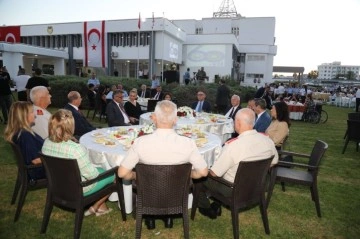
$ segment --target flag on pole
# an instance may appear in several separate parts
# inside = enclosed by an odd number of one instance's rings
[[[141,27],[141,21],[140,12],[139,14],[138,25],[138,29],[142,28]]]
[[[2,41],[10,43],[20,43],[21,39],[20,34],[20,26],[12,26],[6,27],[6,26],[4,27],[0,27],[0,41]]]

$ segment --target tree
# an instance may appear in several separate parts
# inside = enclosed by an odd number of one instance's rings
[[[311,70],[308,74],[308,78],[311,79],[317,79],[318,77],[318,71],[314,70]]]
[[[349,80],[355,80],[355,73],[352,71],[348,71],[346,74],[346,78]]]

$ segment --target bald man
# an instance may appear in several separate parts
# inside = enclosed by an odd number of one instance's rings
[[[253,129],[255,120],[255,114],[251,109],[245,108],[239,110],[235,117],[235,129],[239,136],[230,141],[226,142],[218,159],[211,168],[209,172],[213,177],[221,177],[226,180],[233,183],[235,178],[239,163],[242,161],[253,161],[263,159],[275,155],[271,164],[274,165],[278,163],[278,154],[273,142],[269,137]],[[211,204],[204,191],[199,194],[199,212],[213,219],[217,217],[220,205],[215,202]],[[227,187],[210,178],[208,178],[203,184],[204,187],[221,194],[227,197],[231,196],[232,191]]]
[[[91,125],[87,120],[85,116],[83,115],[79,109],[80,106],[82,101],[82,98],[79,92],[75,91],[72,91],[68,93],[68,104],[63,108],[71,111],[73,115],[75,123],[75,127],[74,136],[78,139],[83,135],[91,131],[97,129]]]

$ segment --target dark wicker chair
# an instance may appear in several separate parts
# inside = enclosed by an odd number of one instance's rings
[[[156,100],[150,99],[149,101],[148,99],[147,112],[153,112],[155,109],[156,105],[159,101],[160,100]]]
[[[29,178],[29,174],[32,170],[43,167],[43,164],[31,165],[26,165],[21,152],[19,146],[13,143],[10,143],[11,146],[15,155],[16,160],[18,169],[17,179],[16,180],[11,202],[12,206],[15,202],[19,191],[21,187],[21,189],[17,207],[14,219],[14,222],[18,221],[21,211],[25,201],[28,190],[33,190],[45,188],[47,187],[47,179],[43,179],[33,180]]]
[[[360,121],[360,112],[352,112],[348,113],[348,120],[353,120]],[[348,133],[348,129],[347,129],[344,136],[344,139],[346,139]]]
[[[220,177],[214,177],[209,174],[208,177],[232,189],[232,194],[230,197],[226,197],[221,194],[210,191],[206,191],[211,197],[225,205],[230,207],[232,219],[233,233],[234,238],[239,239],[239,218],[238,216],[239,210],[245,210],[253,207],[259,205],[262,218],[266,234],[270,234],[270,232],[267,214],[265,197],[266,177],[272,160],[274,156],[265,159],[254,161],[240,161],[235,178],[234,183],[229,182]],[[195,189],[194,194],[194,198],[191,213],[191,219],[194,220],[195,215],[198,204],[198,198],[200,185],[194,184]]]
[[[347,120],[347,130],[344,146],[342,153],[343,154],[344,154],[346,149],[349,142],[350,141],[354,141],[356,144],[356,148],[357,152],[359,151],[360,135],[360,120]]]
[[[287,162],[279,161],[277,168],[276,177],[276,181],[281,183],[283,192],[285,190],[285,182],[290,183],[298,184],[311,187],[310,188],[312,200],[316,203],[315,204],[318,217],[321,217],[320,205],[319,200],[317,185],[317,177],[319,169],[319,164],[325,153],[328,147],[327,143],[317,139],[310,155],[291,152],[285,151],[279,151],[279,155],[291,155],[295,157],[309,158],[308,164],[304,164],[291,162]],[[308,170],[298,170],[299,167]],[[289,167],[282,167],[287,166]]]
[[[54,205],[59,206],[63,209],[63,208],[74,210],[76,214],[75,219],[74,238],[79,238],[80,236],[85,207],[99,200],[105,196],[113,192],[117,192],[118,193],[121,210],[122,219],[126,222],[126,216],[124,202],[124,196],[123,192],[122,179],[116,176],[117,174],[117,167],[111,169],[101,174],[96,178],[83,182],[81,180],[81,175],[76,159],[67,159],[49,156],[41,154],[41,158],[45,167],[49,183],[45,208],[41,230],[41,233],[45,233],[47,228],[51,213]],[[83,195],[83,188],[111,175],[115,173],[116,182],[105,186],[104,188],[90,195],[86,196]]]
[[[142,220],[143,215],[167,215],[182,214],[183,219],[184,237],[189,238],[188,200],[191,169],[192,168],[191,164],[173,165],[153,165],[137,164],[136,169],[136,189],[137,193],[136,210],[136,238],[141,238]]]

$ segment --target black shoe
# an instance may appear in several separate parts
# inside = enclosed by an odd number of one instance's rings
[[[173,228],[173,219],[170,217],[165,218],[163,219],[164,221],[165,228]]]
[[[214,203],[211,203],[210,207],[214,210],[217,216],[221,216],[222,212],[221,204],[217,202],[212,202]]]
[[[199,212],[203,215],[208,217],[212,219],[216,219],[217,217],[217,215],[215,211],[211,208],[200,208],[199,206]]]
[[[152,230],[155,229],[155,219],[153,218],[145,218],[145,225],[146,225],[148,230]]]

